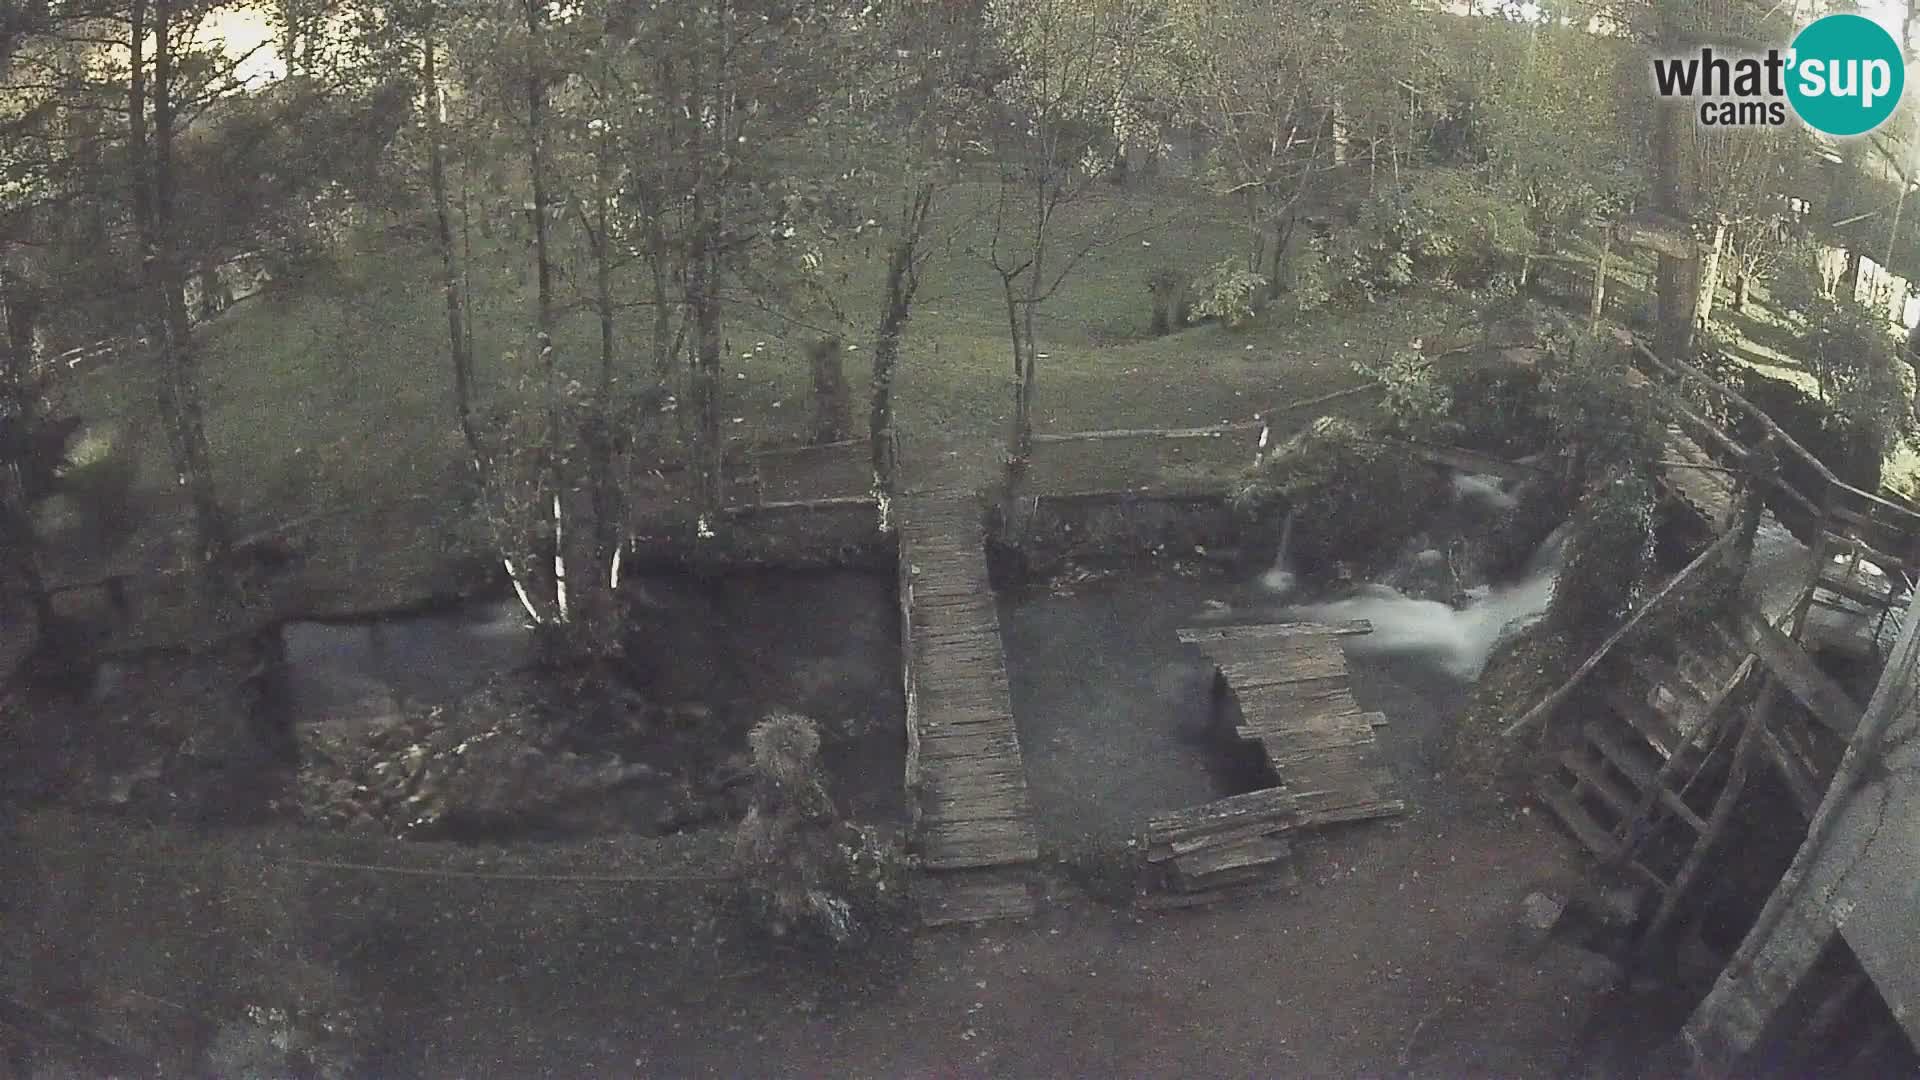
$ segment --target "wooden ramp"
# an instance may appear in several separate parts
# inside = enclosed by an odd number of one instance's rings
[[[970,921],[1030,914],[1034,906],[1021,874],[1038,856],[1021,753],[1011,709],[1010,692],[994,598],[988,578],[981,513],[976,499],[966,493],[934,493],[900,498],[901,599],[905,637],[908,734],[907,782],[915,813],[915,847],[929,876],[921,885],[922,908],[929,923]]]
[[[1300,828],[1402,814],[1406,804],[1393,795],[1392,779],[1377,761],[1374,728],[1386,720],[1382,714],[1364,712],[1352,698],[1340,636],[1372,632],[1369,624],[1358,622],[1340,625],[1276,624],[1180,629],[1180,641],[1198,646],[1213,659],[1225,684],[1237,699],[1244,722],[1235,733],[1260,745],[1277,779],[1291,793]]]

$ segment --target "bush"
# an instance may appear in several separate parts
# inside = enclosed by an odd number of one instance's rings
[[[1254,317],[1254,300],[1263,295],[1269,280],[1262,275],[1248,270],[1233,258],[1228,258],[1211,268],[1196,280],[1193,287],[1196,298],[1193,313],[1199,317],[1216,319],[1229,328],[1238,328]]]
[[[1454,406],[1449,387],[1436,376],[1432,364],[1420,350],[1420,342],[1416,340],[1410,346],[1394,351],[1375,364],[1357,360],[1353,366],[1357,373],[1380,384],[1385,389],[1381,406],[1390,427],[1395,433],[1417,438],[1431,438],[1443,434],[1442,429]]]
[[[1545,407],[1541,373],[1537,367],[1501,364],[1464,368],[1439,377],[1449,402],[1443,424],[1449,440],[1457,445],[1510,458],[1539,452],[1548,446],[1553,431]]]
[[[1429,509],[1445,496],[1445,486],[1434,482],[1432,470],[1402,450],[1383,444],[1349,421],[1324,417],[1276,450],[1237,485],[1233,498],[1235,513],[1251,527],[1272,522],[1290,512],[1296,514],[1292,553],[1300,569],[1311,574],[1336,562],[1363,562],[1385,550],[1391,550],[1420,527]]]
[[[838,945],[859,940],[881,923],[905,910],[904,864],[893,847],[872,831],[841,822],[826,791],[819,761],[820,732],[815,721],[792,713],[774,713],[755,726],[749,735],[754,775],[750,808],[736,833],[736,855],[748,911],[755,922],[776,938],[808,937]]]
[[[1655,493],[1651,482],[1637,473],[1624,473],[1596,489],[1579,507],[1568,539],[1566,559],[1556,581],[1547,617],[1550,628],[1583,646],[1599,641],[1628,614],[1636,600],[1653,558]]]
[[[1332,260],[1344,283],[1362,296],[1405,288],[1417,281],[1444,282],[1467,288],[1484,288],[1519,262],[1515,253],[1533,249],[1536,242],[1522,206],[1483,184],[1468,171],[1442,168],[1421,170],[1405,185],[1382,193],[1361,206],[1355,225],[1341,241]]]
[[[1574,458],[1583,489],[1597,480],[1619,474],[1646,474],[1661,456],[1666,428],[1654,408],[1651,394],[1632,385],[1627,352],[1577,336],[1548,350],[1540,365],[1544,412],[1553,436]]]

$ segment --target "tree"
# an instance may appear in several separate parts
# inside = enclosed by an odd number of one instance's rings
[[[1012,417],[1008,453],[1010,501],[1032,453],[1032,405],[1040,362],[1034,321],[1040,309],[1093,249],[1121,238],[1119,227],[1127,208],[1121,199],[1100,196],[1095,186],[1124,146],[1153,141],[1157,130],[1136,88],[1151,84],[1165,58],[1169,30],[1157,7],[1129,0],[989,0],[986,23],[1006,61],[1007,73],[995,94],[1007,112],[996,157],[1002,163],[992,209],[985,259],[998,279],[1009,330],[1013,375]],[[1076,210],[1099,209],[1098,221],[1075,221]]]
[[[1330,128],[1332,100],[1321,74],[1342,69],[1334,63],[1335,40],[1329,25],[1337,16],[1329,8],[1308,8],[1273,0],[1195,0],[1172,7],[1174,45],[1181,59],[1175,93],[1180,115],[1200,131],[1210,148],[1205,165],[1218,193],[1243,205],[1250,239],[1246,270],[1265,274],[1273,294],[1286,288],[1285,259],[1292,243],[1296,208],[1309,200],[1315,178],[1332,170]]]
[[[179,241],[175,144],[181,128],[181,106],[193,101],[196,89],[201,95],[232,91],[231,68],[198,87],[183,79],[183,60],[189,65],[202,60],[185,47],[191,37],[192,19],[206,13],[175,0],[130,0],[125,33],[130,56],[127,96],[131,200],[139,249],[142,319],[159,379],[159,416],[166,431],[177,483],[185,490],[193,511],[197,548],[195,565],[204,595],[216,611],[224,611],[236,600],[231,587],[231,531],[214,486],[198,376],[198,360],[184,297],[185,271]]]

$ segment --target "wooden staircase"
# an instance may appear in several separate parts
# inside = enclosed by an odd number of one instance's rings
[[[1590,693],[1576,742],[1558,755],[1551,770],[1535,786],[1540,801],[1582,845],[1602,861],[1619,867],[1642,885],[1662,897],[1671,892],[1685,861],[1673,855],[1690,849],[1708,834],[1712,803],[1703,769],[1725,728],[1726,703],[1754,669],[1752,654],[1729,628],[1715,624],[1702,638],[1682,644],[1672,659],[1650,656],[1615,659],[1610,677]],[[1679,835],[1679,844],[1649,844],[1662,831]]]

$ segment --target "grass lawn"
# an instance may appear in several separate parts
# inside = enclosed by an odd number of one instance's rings
[[[242,532],[337,513],[352,519],[323,539],[342,574],[406,573],[396,549],[478,550],[449,493],[466,489],[465,455],[455,426],[444,304],[434,254],[419,242],[359,239],[337,263],[248,299],[202,332],[203,388],[216,481]],[[1195,426],[1250,418],[1264,409],[1355,385],[1352,362],[1436,329],[1448,315],[1444,298],[1416,296],[1327,313],[1297,325],[1257,325],[1238,332],[1207,325],[1150,339],[1146,272],[1169,263],[1196,271],[1242,249],[1241,227],[1202,194],[1165,189],[1148,196],[1105,193],[1067,222],[1063,236],[1102,238],[1041,311],[1036,427],[1042,431]],[[940,251],[927,272],[909,329],[896,395],[904,457],[954,451],[990,463],[1004,441],[1012,389],[1006,318],[996,275],[976,248],[987,243],[984,189],[954,190],[932,232]],[[790,444],[805,437],[810,379],[803,348],[816,330],[744,305],[728,309],[724,414],[740,444]],[[534,283],[518,238],[478,238],[470,275],[480,406],[504,404],[529,353]],[[89,418],[118,417],[142,452],[141,488],[152,506],[176,504],[162,433],[152,419],[152,375],[133,362],[79,372],[66,389],[69,406]],[[865,352],[880,298],[878,248],[848,269],[843,305],[850,315],[856,424],[863,416]],[[572,283],[590,280],[581,266],[560,274],[559,300],[570,307],[555,336],[561,364],[577,377],[590,378],[599,353],[598,322]],[[644,371],[649,310],[636,307],[621,317],[623,362]],[[646,294],[631,280],[619,290],[628,297]]]

